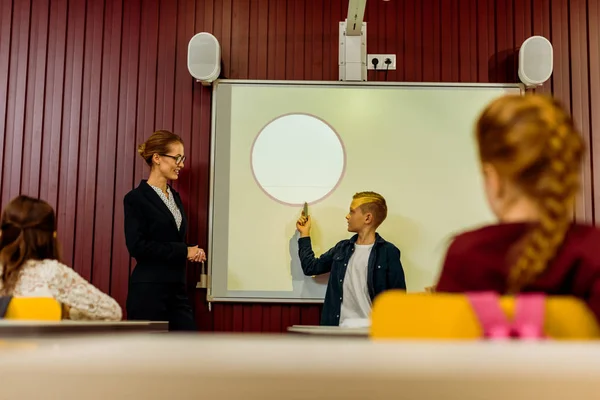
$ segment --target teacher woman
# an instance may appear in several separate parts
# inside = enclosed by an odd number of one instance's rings
[[[124,197],[124,218],[126,245],[131,256],[136,259],[137,264],[130,278],[126,307],[129,320],[168,321],[170,331],[190,331],[197,330],[192,310],[186,292],[185,278],[186,274],[186,261],[200,262],[205,260],[205,253],[195,245],[186,245],[187,218],[178,193],[166,183],[177,179],[180,171],[184,166],[185,158],[183,141],[179,136],[163,129],[153,133],[147,141],[138,147],[138,152],[151,169],[147,180],[142,180],[139,185]]]

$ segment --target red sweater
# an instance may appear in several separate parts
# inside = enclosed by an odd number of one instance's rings
[[[440,292],[493,291],[504,293],[507,288],[507,278],[510,266],[507,260],[507,255],[511,248],[527,231],[528,223],[508,223],[487,226],[480,229],[464,233],[455,238],[448,250],[440,278],[436,290]],[[524,292],[543,292],[550,295],[571,295],[585,300],[600,322],[600,230],[588,225],[573,224],[555,258],[543,273],[530,285],[524,288]]]

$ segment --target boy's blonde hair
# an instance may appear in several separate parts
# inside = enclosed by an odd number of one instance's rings
[[[374,219],[375,227],[378,227],[386,219],[387,215],[387,206],[386,201],[383,196],[375,192],[369,191],[366,191],[357,193],[353,196],[353,200],[361,200],[361,205],[359,206],[363,213],[371,213]]]

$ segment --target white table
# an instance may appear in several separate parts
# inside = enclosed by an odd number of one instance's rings
[[[598,399],[600,391],[600,345],[595,343],[559,343],[407,342],[373,342],[369,340],[332,340],[290,335],[124,335],[68,339],[35,351],[0,353],[0,371],[3,399],[59,398],[64,399],[168,399],[258,399],[262,400],[329,399],[446,399],[467,400]]]
[[[55,321],[34,321],[12,320],[0,320],[0,337],[33,337],[41,335],[69,335],[88,334],[111,333],[159,333],[168,331],[168,321],[162,321],[73,321],[69,320]]]
[[[291,333],[301,334],[313,336],[328,337],[353,337],[368,338],[369,332],[369,328],[350,328],[335,326],[302,325],[293,325],[286,330]]]

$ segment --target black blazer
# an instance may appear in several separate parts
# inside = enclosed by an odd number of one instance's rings
[[[175,220],[171,212],[153,188],[149,186],[146,180],[142,180],[138,187],[129,192],[124,198],[124,221],[126,244],[130,255],[136,259],[137,264],[131,276],[131,282],[185,282],[187,254],[188,245],[185,241],[187,228],[187,218],[184,211],[179,194],[171,188],[170,189],[175,201],[181,212],[182,218],[181,227],[178,231]]]

